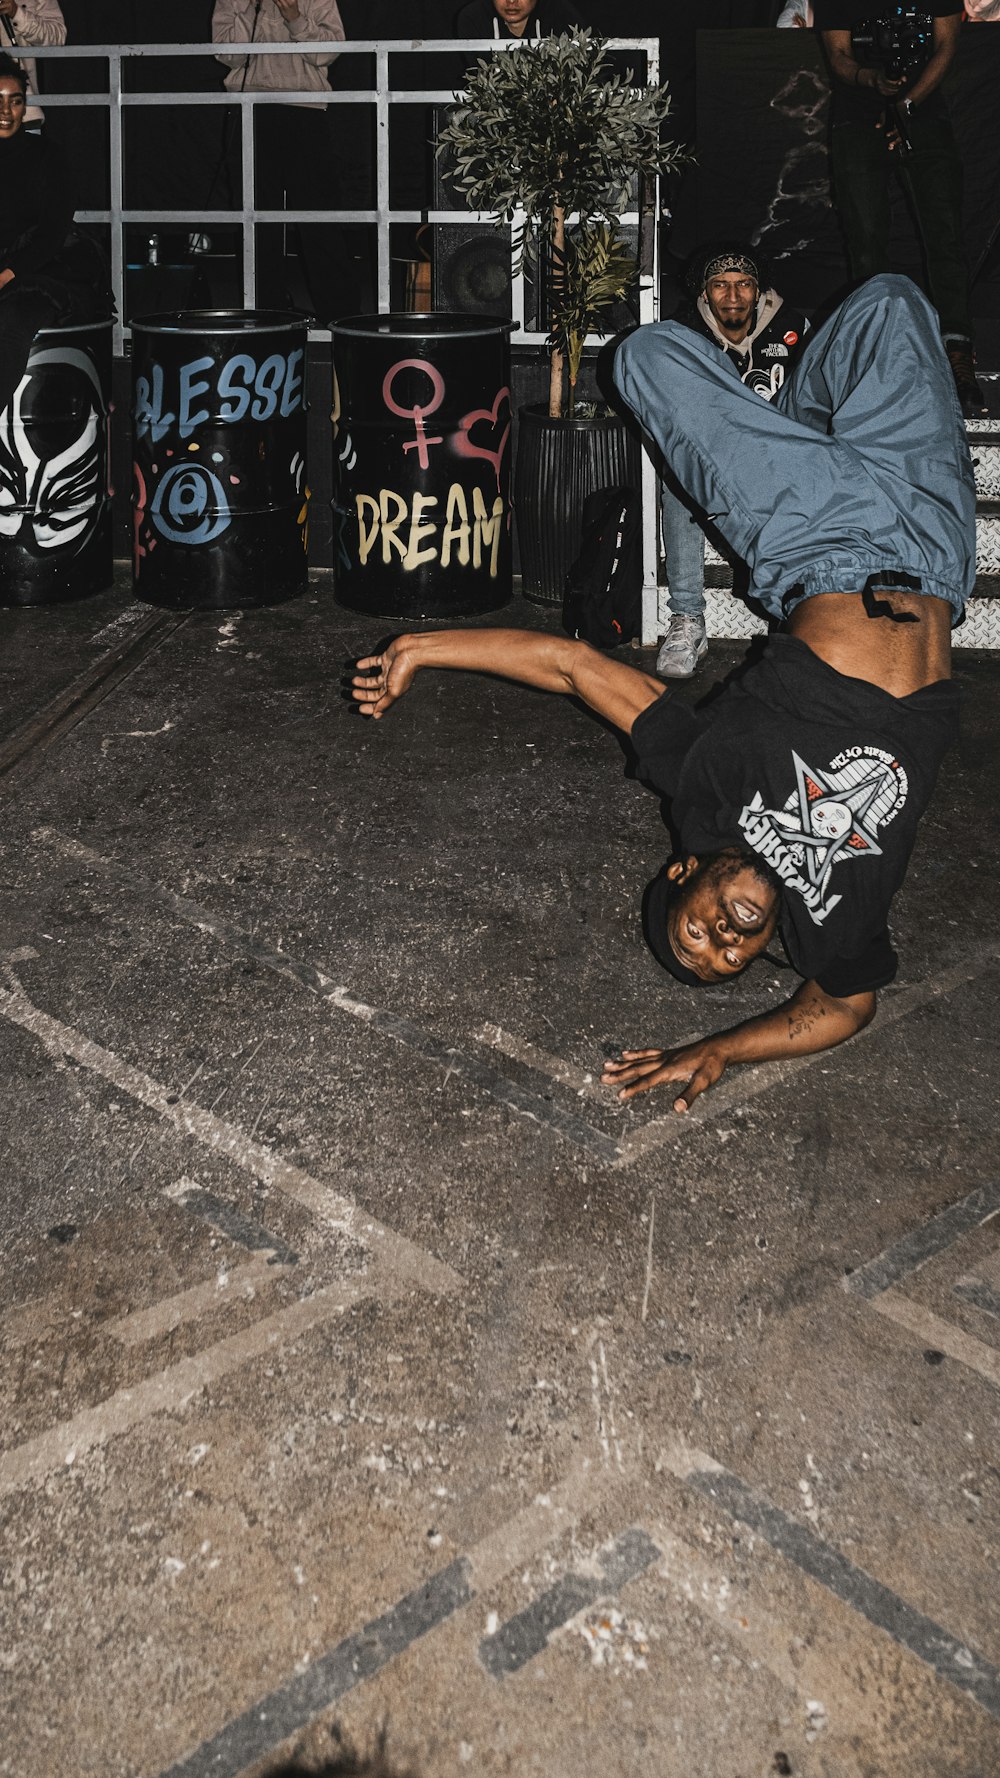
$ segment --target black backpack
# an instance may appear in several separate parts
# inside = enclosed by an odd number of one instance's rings
[[[601,649],[612,649],[637,637],[641,630],[642,580],[641,498],[635,490],[621,485],[597,490],[584,502],[580,553],[567,574],[562,620],[568,633]]]

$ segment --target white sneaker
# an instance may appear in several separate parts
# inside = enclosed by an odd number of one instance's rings
[[[665,678],[684,679],[692,677],[698,663],[706,654],[708,647],[704,617],[700,614],[670,613],[666,634],[657,657],[656,672]]]

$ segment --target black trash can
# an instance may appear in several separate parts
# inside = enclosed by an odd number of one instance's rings
[[[351,609],[403,619],[468,615],[493,610],[507,602],[512,592],[510,476],[510,322],[499,318],[431,313],[354,317],[333,323],[334,451],[333,538],[335,588],[338,601]]]
[[[306,469],[306,320],[279,312],[250,310],[191,310],[133,320],[134,584],[137,598],[161,607],[213,609],[273,605],[301,593],[307,585],[308,487]]]
[[[108,482],[108,422],[111,382],[111,321],[40,330],[33,342],[23,378],[0,418],[0,602],[5,606],[30,606],[80,599],[110,587],[113,579],[113,534]]]

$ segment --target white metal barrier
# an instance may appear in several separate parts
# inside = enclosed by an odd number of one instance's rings
[[[215,59],[223,46],[227,54],[268,55],[315,53],[332,47],[322,42],[299,43],[84,45],[30,50],[37,60],[104,60],[109,68],[106,93],[42,93],[45,109],[99,107],[108,113],[110,184],[107,208],[78,211],[77,221],[109,226],[111,274],[119,315],[115,330],[115,352],[121,354],[130,333],[125,316],[126,228],[131,225],[240,226],[244,307],[256,306],[256,224],[326,222],[369,225],[375,229],[378,309],[386,313],[391,305],[391,231],[394,225],[477,223],[488,229],[494,225],[490,213],[461,210],[419,210],[395,208],[390,204],[391,116],[394,105],[447,106],[456,100],[457,92],[395,88],[390,81],[392,57],[508,53],[521,45],[498,40],[413,40],[338,42],[337,57],[365,56],[375,59],[375,84],[333,91],[329,104],[375,108],[375,206],[324,210],[262,209],[255,206],[254,108],[259,105],[317,102],[317,92],[129,91],[123,86],[122,71],[131,61],[180,56]],[[124,200],[124,116],[131,108],[162,107],[238,108],[241,152],[241,207],[188,211],[126,207]],[[620,220],[637,228],[640,249],[639,314],[642,322],[658,318],[658,182],[645,202]],[[643,453],[643,641],[655,640],[657,621],[657,483],[651,460]],[[656,38],[608,38],[608,49],[632,51],[644,57],[646,83],[659,80],[659,47]],[[519,269],[512,280],[512,317],[518,324],[517,344],[542,347],[546,333],[526,329],[525,281]],[[329,339],[329,329],[313,328],[311,339]]]

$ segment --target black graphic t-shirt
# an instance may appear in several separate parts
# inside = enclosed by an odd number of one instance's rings
[[[900,700],[868,682],[840,675],[793,636],[769,638],[760,661],[705,709],[696,713],[668,691],[639,716],[631,731],[642,781],[668,799],[683,851],[701,857],[735,845],[754,853],[781,887],[780,932],[791,963],[805,979],[815,979],[829,993],[840,997],[884,986],[896,976],[896,959],[886,926],[890,904],[904,877],[919,820],[933,789],[941,758],[958,731],[958,690],[951,681],[938,682]]]

